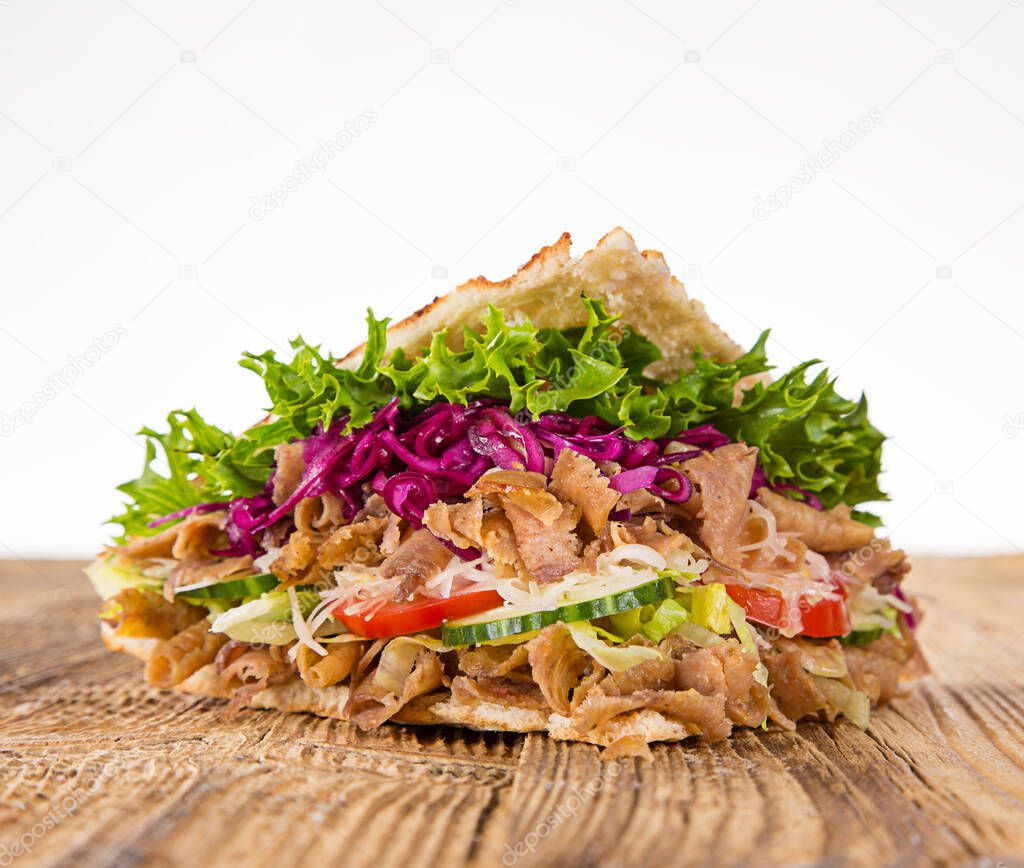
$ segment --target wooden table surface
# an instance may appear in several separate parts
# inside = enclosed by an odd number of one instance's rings
[[[0,866],[21,865],[432,865],[844,865],[1024,865],[1024,557],[981,559],[918,559],[908,587],[923,598],[929,614],[920,634],[934,671],[912,694],[875,715],[867,733],[848,725],[803,724],[795,734],[744,732],[724,743],[657,746],[653,764],[630,760],[602,764],[594,747],[523,736],[387,725],[376,734],[312,716],[250,711],[224,721],[219,702],[152,690],[143,684],[138,661],[105,651],[97,637],[96,602],[76,563],[0,561]]]

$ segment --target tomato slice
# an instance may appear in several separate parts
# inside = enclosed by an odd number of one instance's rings
[[[503,599],[496,590],[474,590],[470,588],[464,591],[456,592],[447,598],[417,597],[410,601],[395,602],[390,600],[370,615],[361,613],[349,614],[344,613],[345,604],[340,604],[333,609],[334,616],[339,619],[350,632],[369,638],[387,638],[420,632],[441,626],[444,622],[470,616],[503,605]]]
[[[833,582],[840,595],[837,599],[822,599],[814,604],[803,598],[799,604],[802,624],[799,634],[814,638],[842,636],[850,632],[851,626],[845,588],[840,582]],[[782,596],[770,591],[735,585],[727,585],[727,594],[742,607],[750,620],[765,626],[779,628],[783,625],[785,612]]]

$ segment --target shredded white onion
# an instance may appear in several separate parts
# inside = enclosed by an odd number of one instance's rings
[[[675,550],[669,554],[666,559],[668,567],[674,570],[687,575],[691,575],[695,577],[705,572],[708,568],[710,564],[709,560],[703,558],[699,559],[695,558],[692,552],[680,550]]]
[[[311,612],[307,622],[314,637],[320,629],[326,622],[332,618],[331,600],[322,599]]]
[[[801,601],[836,600],[841,594],[834,584],[832,571],[825,557],[809,549],[805,551],[802,559],[787,547],[787,542],[799,534],[779,531],[773,514],[756,501],[748,501],[747,520],[763,523],[765,538],[738,548],[740,552],[766,551],[773,559],[780,558],[793,564],[790,568],[772,571],[749,569],[736,569],[732,581],[743,586],[772,591],[782,596],[784,605],[783,622],[778,629],[786,636],[797,635],[802,625]]]
[[[327,656],[327,650],[315,640],[313,634],[302,613],[299,605],[296,591],[294,587],[288,587],[287,592],[290,600],[293,624],[298,642],[289,652],[290,659],[295,659],[299,645],[303,645],[314,651],[321,656]]]
[[[482,590],[491,582],[495,580],[493,562],[489,564],[487,557],[482,557],[469,561],[461,561],[457,558],[453,557],[446,568],[429,580],[418,590],[425,595],[433,597],[446,598],[450,597],[453,591],[455,580],[461,578],[478,585],[477,589]]]
[[[786,543],[797,534],[778,531],[776,519],[772,512],[754,500],[748,500],[747,507],[747,523],[752,520],[763,522],[765,529],[765,539],[738,547],[738,551],[743,552],[766,550],[773,556],[791,562],[796,561],[796,554],[788,549]]]
[[[668,566],[665,557],[649,546],[638,544],[629,544],[620,546],[609,552],[600,555],[597,560],[599,573],[609,566],[619,566],[628,561],[641,564],[659,571],[664,569]]]

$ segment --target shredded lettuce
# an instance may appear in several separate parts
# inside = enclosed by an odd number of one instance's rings
[[[244,642],[282,645],[295,640],[297,636],[293,623],[291,603],[288,592],[283,591],[273,591],[227,610],[215,617],[210,628],[213,633],[224,633],[231,639]],[[318,592],[313,590],[295,592],[299,607],[305,618],[320,601]]]
[[[725,641],[720,635],[701,626],[691,621],[686,621],[679,624],[675,629],[674,633],[700,647],[711,647]]]
[[[568,329],[537,328],[527,320],[509,323],[501,310],[491,307],[482,318],[482,331],[464,330],[462,350],[451,350],[444,330],[416,357],[398,350],[386,355],[386,320],[367,316],[368,338],[357,370],[338,368],[336,358],[296,337],[293,358],[284,362],[272,351],[245,355],[239,364],[261,376],[268,394],[270,419],[235,436],[205,421],[195,409],[173,411],[167,418],[167,432],[142,428],[147,444],[142,475],[118,488],[130,498],[123,513],[110,520],[124,528],[121,539],[151,533],[150,521],[191,505],[259,493],[271,475],[275,445],[310,436],[319,427],[343,419],[348,430],[363,426],[392,398],[407,412],[440,400],[461,404],[488,397],[507,403],[513,413],[568,412],[578,417],[595,415],[636,439],[669,436],[698,425],[712,424],[728,436],[759,448],[763,468],[772,483],[789,483],[816,494],[826,507],[886,499],[878,486],[883,435],[868,422],[866,401],[841,398],[825,369],[807,380],[814,360],[746,391],[738,407],[732,403],[739,380],[769,371],[765,348],[768,332],[763,333],[752,348],[734,361],[718,362],[695,353],[692,369],[666,381],[648,378],[643,372],[663,355],[655,344],[607,312],[600,300],[583,297],[588,324]]]
[[[828,702],[836,711],[841,713],[851,722],[862,730],[866,730],[870,720],[870,698],[861,691],[850,688],[834,678],[812,675],[813,680]]]
[[[650,618],[643,626],[642,633],[653,642],[659,642],[684,622],[690,620],[690,613],[677,599],[668,599],[659,604],[654,610]]]
[[[732,624],[729,607],[730,600],[724,584],[718,583],[711,583],[693,587],[692,592],[691,615],[694,623],[711,631],[720,634],[729,634],[732,630]]]
[[[586,622],[577,622],[566,625],[577,646],[591,656],[601,665],[612,672],[624,671],[647,660],[660,659],[663,655],[658,649],[640,645],[625,645],[611,646],[601,639],[601,635],[610,636],[608,633]]]
[[[745,610],[731,599],[728,599],[727,604],[728,615],[733,629],[738,639],[745,650],[756,658],[760,658],[753,632],[746,619]]]
[[[136,588],[152,590],[160,593],[164,582],[160,579],[148,577],[136,566],[124,565],[109,557],[101,557],[84,569],[100,599],[106,600],[116,595],[121,591],[128,588]]]
[[[646,621],[650,620],[656,607],[650,605],[629,610],[611,615],[608,620],[616,634],[627,639],[641,632]]]

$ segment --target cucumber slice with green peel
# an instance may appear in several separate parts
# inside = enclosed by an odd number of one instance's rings
[[[280,581],[277,576],[271,573],[265,573],[230,580],[210,583],[203,583],[180,587],[175,592],[176,596],[189,600],[226,599],[241,599],[247,597],[258,596],[277,587]]]
[[[449,646],[472,645],[539,630],[553,623],[586,621],[658,603],[673,596],[676,584],[669,578],[659,578],[626,590],[589,600],[574,601],[552,609],[539,611],[520,606],[491,610],[474,617],[451,622],[442,626],[442,641]]]

